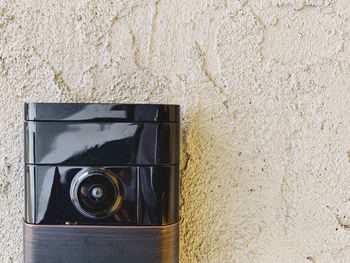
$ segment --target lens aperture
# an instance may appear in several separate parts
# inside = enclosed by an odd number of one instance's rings
[[[92,187],[91,186],[89,193],[91,199],[97,202],[101,201],[104,196],[105,191],[102,185],[96,185]]]

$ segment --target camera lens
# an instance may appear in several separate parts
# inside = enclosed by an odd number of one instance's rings
[[[77,175],[73,178],[71,186],[71,198],[73,203],[79,212],[85,216],[96,219],[99,218],[104,218],[109,216],[116,212],[120,206],[121,202],[121,196],[118,179],[112,174],[104,170],[91,170]]]

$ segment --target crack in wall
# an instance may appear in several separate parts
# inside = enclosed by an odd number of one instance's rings
[[[281,8],[292,8],[296,11],[300,11],[304,10],[308,8],[314,8],[327,7],[328,5],[323,0],[321,4],[314,3],[312,2],[308,2],[304,0],[295,0],[297,1],[283,2],[285,3],[280,2],[280,1],[274,4],[276,7]]]
[[[128,25],[130,36],[131,34],[132,57],[131,55],[133,61],[137,68],[147,76],[152,79],[156,82],[158,86],[162,86],[161,82],[167,82],[168,84],[171,83],[170,79],[165,76],[159,77],[152,72],[149,68],[142,65],[140,55],[140,51],[139,47],[137,43],[136,35],[132,29],[130,25]]]
[[[292,155],[292,141],[294,136],[301,131],[301,127],[300,129],[295,130],[289,135],[287,139],[288,143],[287,152],[287,163],[285,166],[283,174],[282,182],[280,186],[280,193],[284,208],[284,223],[282,224],[285,234],[287,233],[287,225],[289,221],[290,204],[286,196],[286,193],[288,184],[288,180],[289,172],[292,160],[293,160]]]
[[[207,57],[204,51],[201,47],[197,41],[194,41],[195,45],[195,49],[198,53],[200,57],[200,68],[202,72],[207,79],[218,91],[218,92],[224,96],[225,96],[225,99],[223,99],[222,103],[226,110],[229,110],[229,100],[227,99],[227,95],[224,89],[226,89],[225,88],[221,86],[212,74],[212,73],[209,72],[208,66],[208,62]]]
[[[245,6],[247,6],[252,15],[254,16],[258,24],[260,25],[261,29],[261,40],[260,38],[258,43],[259,47],[259,50],[260,62],[263,62],[265,58],[264,59],[263,50],[263,44],[265,40],[265,36],[267,27],[265,23],[263,22],[261,18],[255,11],[249,3],[248,1]]]
[[[111,34],[113,29],[119,18],[117,14],[116,16],[112,17],[111,22],[108,29],[107,30],[104,34],[97,39],[97,41],[96,45],[99,46],[102,44],[102,40],[106,37],[108,37],[109,38]],[[108,48],[108,43],[107,46]]]
[[[52,71],[53,75],[53,82],[55,83],[59,90],[61,94],[62,95],[69,101],[75,100],[79,100],[81,99],[79,95],[72,92],[72,90],[68,84],[67,84],[62,76],[62,72],[58,71],[52,66],[50,62],[41,56],[41,55],[33,45],[32,47],[33,53],[37,56],[38,56],[42,63],[48,66],[51,71]]]
[[[102,40],[106,37],[110,38],[112,31],[117,23],[119,21],[124,18],[128,17],[130,15],[135,12],[135,10],[141,5],[137,4],[135,4],[130,7],[127,5],[122,8],[116,15],[111,18],[111,21],[109,26],[107,30],[98,38],[96,42],[97,42],[96,45],[99,46],[102,44]],[[110,49],[111,45],[110,41],[106,44],[107,49]]]
[[[70,88],[66,83],[62,76],[62,72],[54,72],[54,75],[53,80],[56,85],[60,88],[62,95],[63,95],[67,96],[72,94],[72,92]]]
[[[121,19],[126,17],[134,13],[137,9],[138,8],[140,7],[140,3],[138,3],[131,6],[132,7],[126,6],[119,12],[118,18],[119,17]],[[122,15],[124,11],[127,11],[126,14]]]
[[[195,45],[195,48],[200,56],[201,61],[200,66],[201,71],[203,72],[208,81],[212,83],[212,84],[221,94],[226,95],[222,87],[221,86],[210,72],[209,73],[208,67],[208,63],[205,52],[204,51],[201,47],[197,41],[194,41]]]
[[[140,57],[140,51],[138,46],[136,42],[136,36],[129,24],[129,31],[131,36],[132,52],[132,58],[134,63],[139,69],[143,70],[142,66],[141,68]]]
[[[157,25],[157,19],[159,12],[159,6],[160,0],[156,0],[154,6],[154,13],[152,17],[151,26],[151,33],[148,48],[148,61],[151,67],[152,63],[151,58],[154,52],[154,34],[156,33]]]

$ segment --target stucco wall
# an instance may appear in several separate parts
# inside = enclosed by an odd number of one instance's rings
[[[23,145],[22,135],[23,103],[27,101],[152,102],[182,104],[183,134],[181,214],[181,263],[224,263],[228,262],[263,263],[350,262],[350,72],[350,2],[346,0],[232,0],[190,0],[184,1],[172,0],[86,1],[82,0],[60,1],[45,0],[21,1],[0,0],[0,163],[0,263],[22,262],[21,223],[23,212]]]

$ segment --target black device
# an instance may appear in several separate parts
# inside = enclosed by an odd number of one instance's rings
[[[129,104],[93,104],[57,103],[27,103],[25,108],[25,198],[24,247],[24,263],[33,263],[177,263],[179,255],[178,227],[179,215],[179,105]]]

